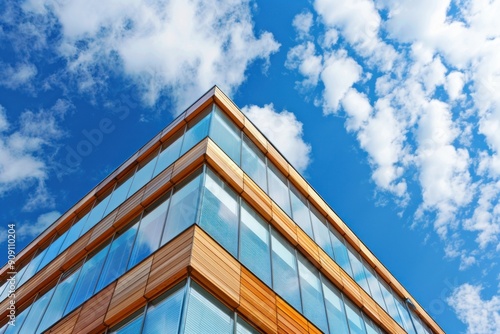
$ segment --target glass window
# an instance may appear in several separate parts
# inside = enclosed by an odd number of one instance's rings
[[[21,334],[32,334],[37,327],[51,298],[55,288],[53,288],[41,296],[33,303],[29,312],[19,332]]]
[[[35,333],[40,333],[45,330],[51,326],[60,319],[63,315],[64,310],[71,294],[75,283],[79,275],[80,269],[79,267],[76,271],[69,273],[63,275],[68,275],[55,287],[55,291],[46,310],[41,321]]]
[[[223,113],[219,108],[215,105],[211,123],[210,136],[215,143],[237,164],[240,165],[241,140],[239,128],[230,120]]]
[[[290,184],[291,192],[290,191],[292,209],[292,213],[294,222],[297,223],[314,241],[314,238],[308,206],[305,198],[294,186]]]
[[[188,227],[195,223],[199,199],[200,193],[201,173],[198,173],[193,179],[189,179],[185,182],[175,187],[173,196],[171,197],[169,210],[161,243],[162,245],[173,239],[177,235]]]
[[[88,217],[89,213],[88,213],[80,219],[74,222],[71,228],[70,228],[66,238],[61,247],[60,252],[61,253],[65,250],[71,245],[78,239]]]
[[[153,172],[155,168],[156,163],[158,156],[156,151],[149,159],[140,163],[135,174],[127,197],[129,197],[151,180]]]
[[[348,300],[345,300],[345,305],[348,322],[351,334],[364,334],[366,333],[364,325],[364,322],[361,316],[361,314],[358,308]]]
[[[237,257],[238,235],[238,212],[239,206],[238,201],[238,197],[234,191],[209,169],[207,169],[205,180],[205,185],[200,220],[200,226],[210,235],[235,257]]]
[[[96,291],[99,291],[120,276],[125,272],[138,227],[138,223],[135,219],[131,226],[131,227],[125,229],[115,235],[115,238],[112,243],[101,274],[99,280]]]
[[[349,245],[347,247],[349,259],[350,261],[353,274],[352,278],[370,295],[372,295],[371,294],[366,278],[364,270],[363,265],[360,260],[356,251]]]
[[[109,249],[109,244],[102,249],[88,258],[82,267],[81,272],[79,276],[73,292],[66,308],[64,314],[68,314],[74,309],[88,299],[94,294],[95,287],[99,278],[105,259]]]
[[[147,208],[144,213],[140,223],[138,232],[129,262],[128,266],[129,270],[131,268],[158,249],[167,213],[169,202],[169,198],[162,198],[155,203],[154,205]]]
[[[184,293],[184,288],[179,288],[169,291],[165,296],[158,298],[148,305],[147,313],[145,319],[144,328],[142,332],[144,334],[171,333],[178,333],[181,313]]]
[[[271,273],[270,250],[270,239],[269,226],[250,206],[243,202],[241,209],[240,245],[240,260],[245,266],[271,288]]]
[[[301,293],[303,306],[304,314],[308,319],[324,332],[328,332],[328,325],[326,317],[324,301],[321,283],[318,270],[310,263],[303,256],[299,255],[298,260]]]
[[[329,230],[326,224],[325,218],[313,207],[311,205],[311,216],[312,224],[314,232],[314,239],[319,246],[334,260],[334,254],[330,238],[329,237]]]
[[[294,248],[286,241],[274,230],[272,230],[272,262],[273,284],[274,290],[284,299],[299,311],[302,310],[301,305],[296,258]]]
[[[120,323],[114,327],[110,329],[109,334],[134,334],[141,333],[142,325],[144,317],[144,316],[142,311],[137,314],[135,314],[131,317]]]
[[[61,246],[63,243],[69,231],[68,229],[64,234],[58,236],[53,240],[46,253],[38,268],[40,269],[43,268],[56,257],[59,253]]]
[[[179,156],[182,143],[182,138],[183,138],[182,134],[184,129],[178,132],[165,143],[163,144],[161,153],[159,155],[157,163],[154,171],[153,176],[154,177],[160,173],[174,162]]]
[[[390,293],[390,288],[385,282],[381,280],[379,283],[380,283],[380,287],[384,298],[385,304],[387,308],[388,314],[397,322],[402,326],[403,326],[402,321],[400,316],[393,296],[391,292]]]
[[[259,334],[259,332],[244,320],[241,317],[237,316],[236,330],[236,334]]]
[[[402,304],[405,303],[395,296],[396,306],[402,319],[403,328],[410,334],[416,334],[410,319],[408,312],[406,308],[406,305]]]
[[[380,287],[379,282],[374,271],[372,267],[371,267],[363,261],[363,265],[365,270],[365,273],[372,297],[383,309],[387,310],[382,293]]]
[[[380,333],[377,326],[366,316],[362,317],[364,318],[365,326],[367,334],[378,334]]]
[[[210,120],[212,114],[210,112],[207,116],[204,112],[201,114],[206,116],[200,116],[189,124],[188,125],[188,129],[184,135],[183,144],[182,142],[181,156],[185,153],[208,135]],[[213,107],[211,106],[205,110],[209,110]],[[203,117],[203,119],[199,120],[199,117]]]
[[[24,310],[18,314],[16,315],[16,319],[15,326],[11,326],[7,324],[7,328],[4,334],[18,334],[26,318],[30,311],[32,305],[30,305]]]
[[[24,273],[18,282],[17,286],[21,286],[23,284],[29,279],[36,273],[39,266],[44,257],[46,252],[47,252],[47,248],[45,248],[45,249],[35,256],[26,267],[26,269]]]
[[[81,232],[80,235],[84,234],[93,227],[101,220],[106,209],[106,208],[111,196],[111,194],[109,194],[109,195],[99,202],[95,204],[92,210],[89,215],[84,227]]]
[[[105,216],[109,213],[116,209],[120,204],[124,202],[127,197],[133,178],[133,171],[128,175],[118,182],[112,194],[109,202],[104,214]]]
[[[329,231],[334,253],[334,258],[337,264],[343,268],[348,274],[348,275],[352,277],[352,271],[349,260],[347,249],[345,246],[344,239],[334,228],[330,228]]]
[[[242,154],[242,161],[241,166],[243,171],[258,185],[267,193],[268,189],[267,186],[266,167],[265,158],[264,154],[260,151],[250,139],[244,135],[243,137]]]
[[[277,168],[268,161],[268,171],[269,193],[270,197],[291,217],[291,212],[289,194],[287,183],[287,180]]]
[[[185,333],[201,334],[208,333],[233,333],[233,325],[232,312],[228,309],[220,302],[211,295],[198,286],[196,283],[192,283],[189,296],[188,307],[186,314],[185,327]]]
[[[335,287],[328,280],[323,280],[323,283],[322,283],[327,313],[330,331],[332,333],[348,333],[348,327],[344,308],[344,304],[339,290]]]

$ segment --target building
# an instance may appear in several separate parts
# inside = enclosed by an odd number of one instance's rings
[[[218,88],[214,87],[91,191],[17,255],[15,299],[11,294],[13,287],[8,264],[1,269],[1,334],[23,333],[259,333],[441,333],[445,333],[279,152]],[[15,327],[8,324],[10,314],[15,315]]]

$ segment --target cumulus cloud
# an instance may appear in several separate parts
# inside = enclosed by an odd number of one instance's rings
[[[32,80],[37,73],[37,69],[35,65],[28,63],[19,63],[14,66],[8,64],[0,63],[0,85],[4,86],[12,90],[17,89],[22,87],[30,89],[32,86]]]
[[[496,295],[493,296],[488,300],[483,299],[481,295],[483,287],[480,285],[463,284],[454,290],[452,295],[448,298],[447,302],[454,309],[458,316],[467,326],[467,334],[494,334],[499,332],[500,328],[500,296]]]
[[[268,104],[261,107],[253,105],[245,106],[242,110],[246,115],[266,136],[297,170],[304,172],[310,162],[311,146],[303,140],[303,126],[301,122],[296,119],[295,115],[291,112],[284,110],[280,112],[276,111],[273,104]]]
[[[199,0],[187,1],[180,0],[143,2],[136,0],[103,2],[95,0],[59,1],[48,0],[38,1],[32,0],[22,6],[26,13],[43,17],[52,16],[56,18],[57,24],[52,23],[54,28],[60,27],[61,38],[57,52],[67,63],[67,70],[77,80],[80,91],[91,92],[106,84],[109,69],[121,72],[140,88],[145,104],[154,105],[162,94],[167,94],[180,107],[186,107],[190,102],[216,83],[230,95],[246,78],[246,68],[259,58],[266,64],[271,54],[278,50],[279,45],[269,32],[262,32],[259,36],[255,34],[248,0],[223,0],[208,2]]]

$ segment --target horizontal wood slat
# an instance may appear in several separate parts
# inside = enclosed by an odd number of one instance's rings
[[[272,212],[271,224],[275,228],[293,245],[296,246],[298,241],[297,238],[297,226],[288,216],[276,203],[272,202],[271,206]]]
[[[47,333],[62,334],[72,334],[74,330],[76,324],[81,310],[81,307],[79,307],[49,329],[43,333],[49,334]]]
[[[207,146],[208,139],[204,139],[192,148],[185,154],[174,163],[171,178],[172,182],[176,183],[183,179],[191,173],[197,168],[201,165],[205,157]]]
[[[278,333],[282,333],[286,334],[293,333],[309,333],[309,327],[308,322],[305,318],[278,296],[277,299],[277,309],[278,329]]]
[[[244,174],[243,177],[243,190],[242,197],[268,221],[272,219],[272,202],[270,198],[265,193],[251,178]]]
[[[142,201],[142,206],[146,207],[153,202],[153,201],[164,193],[172,186],[171,178],[173,169],[173,166],[170,166],[164,170],[159,174],[145,186],[145,190],[144,195]]]
[[[109,305],[115,289],[115,283],[113,283],[105,288],[92,298],[83,304],[76,323],[74,329],[73,333],[86,333],[90,334],[103,332],[106,328],[104,321]]]
[[[213,141],[209,139],[207,147],[207,163],[219,173],[227,183],[229,183],[237,193],[241,193],[243,190],[243,172]]]

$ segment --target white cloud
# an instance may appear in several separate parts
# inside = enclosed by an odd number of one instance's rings
[[[101,85],[105,85],[109,69],[121,71],[142,89],[144,102],[152,106],[164,92],[177,103],[178,107],[185,107],[194,99],[216,83],[230,95],[246,78],[246,68],[258,58],[268,63],[270,55],[278,50],[279,45],[269,32],[262,32],[259,37],[254,34],[249,0],[223,0],[208,2],[199,0],[187,1],[179,0],[146,2],[137,0],[119,1],[78,0],[66,2],[48,0],[42,1],[33,0],[24,6],[24,10],[44,16],[54,15],[60,24],[62,36],[58,52],[68,63],[68,70],[75,77],[81,90],[91,92]],[[99,71],[104,67],[108,71]]]
[[[309,36],[310,30],[313,24],[313,15],[309,12],[305,12],[303,13],[297,14],[294,18],[292,23],[298,34],[300,38],[305,38]]]
[[[57,211],[51,211],[46,213],[39,215],[36,222],[18,223],[16,231],[16,235],[21,239],[30,240],[39,235],[56,220],[62,215]]]
[[[314,44],[310,42],[307,42],[296,46],[289,50],[287,54],[287,59],[285,64],[288,68],[297,69],[306,78],[300,84],[305,88],[317,85],[319,76],[323,68],[322,57],[317,55]]]
[[[464,75],[463,73],[457,71],[453,71],[446,76],[446,80],[445,87],[449,97],[451,100],[455,100],[461,98],[465,80]]]
[[[293,113],[285,110],[278,112],[275,110],[273,104],[268,104],[261,107],[253,105],[244,107],[242,110],[250,120],[256,124],[256,125],[276,147],[295,168],[301,172],[305,171],[310,162],[311,146],[303,140],[303,134],[302,123],[298,121]]]
[[[490,300],[486,300],[481,297],[482,286],[480,285],[463,284],[454,290],[452,295],[448,298],[447,302],[454,309],[458,316],[467,326],[467,334],[495,334],[500,332],[500,296],[496,295],[492,296]]]
[[[21,87],[27,88],[31,88],[33,78],[37,75],[37,69],[35,65],[28,63],[19,63],[13,67],[8,64],[0,63],[0,85],[4,86],[10,89],[17,89]]]

